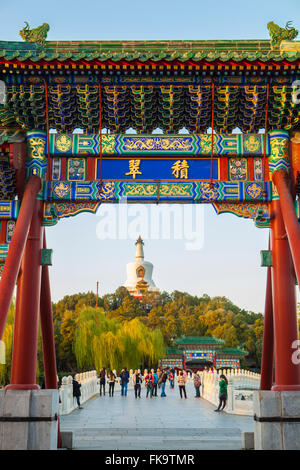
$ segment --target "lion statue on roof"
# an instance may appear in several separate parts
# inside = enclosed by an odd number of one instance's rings
[[[287,22],[285,28],[283,28],[279,26],[272,21],[267,24],[267,28],[268,28],[271,39],[271,43],[272,47],[275,47],[280,45],[281,41],[286,40],[292,41],[298,34],[298,30],[297,30],[289,25],[292,23],[291,21]]]
[[[21,30],[19,32],[20,35],[24,41],[37,43],[44,46],[47,35],[47,34],[50,28],[49,24],[45,23],[44,23],[40,26],[31,30],[30,29],[29,25],[26,21],[25,23],[25,27]]]

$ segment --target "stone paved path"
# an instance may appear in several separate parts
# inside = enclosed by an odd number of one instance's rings
[[[214,412],[215,406],[204,400],[194,398],[193,385],[187,384],[188,399],[180,399],[178,388],[172,389],[166,388],[167,397],[145,398],[145,387],[142,388],[142,398],[136,400],[133,391],[129,389],[127,397],[121,397],[120,392],[116,392],[114,397],[105,396],[92,398],[84,404],[84,408],[73,412],[60,418],[61,431],[74,431],[74,448],[80,450],[188,450],[209,449],[224,450],[241,449],[241,431],[253,431],[253,418]]]

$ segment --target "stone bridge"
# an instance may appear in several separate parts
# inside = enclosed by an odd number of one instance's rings
[[[81,403],[84,409],[78,409],[72,394],[72,377],[64,377],[60,391],[60,426],[63,436],[69,436],[69,446],[81,450],[140,450],[233,449],[243,449],[243,433],[253,432],[254,427],[252,401],[234,399],[238,384],[251,388],[258,388],[260,377],[243,370],[235,374],[225,371],[229,379],[229,398],[226,412],[214,413],[217,394],[219,375],[216,371],[202,374],[201,399],[195,398],[192,376],[189,376],[187,387],[187,399],[181,399],[176,381],[174,390],[168,384],[166,388],[167,397],[162,398],[158,389],[158,397],[146,398],[146,388],[142,385],[141,399],[135,399],[133,387],[129,385],[127,397],[120,395],[120,384],[116,384],[114,397],[109,397],[107,391],[105,396],[99,396],[99,387],[95,370],[78,375],[78,379],[82,384]],[[234,410],[236,401],[246,405],[243,410],[239,406]],[[247,393],[251,394],[253,391],[239,390],[239,394]]]

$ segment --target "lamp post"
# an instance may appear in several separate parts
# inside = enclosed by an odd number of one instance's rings
[[[98,308],[98,289],[99,283],[97,280],[97,288],[96,293],[97,291],[96,296],[96,308]]]

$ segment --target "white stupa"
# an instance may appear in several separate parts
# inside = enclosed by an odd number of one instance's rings
[[[135,261],[128,263],[126,267],[127,275],[127,279],[124,285],[130,293],[131,295],[139,297],[143,296],[146,292],[159,292],[159,289],[155,285],[152,279],[153,264],[149,262],[144,260],[144,252],[143,247],[144,243],[140,235],[136,243],[136,257]]]

